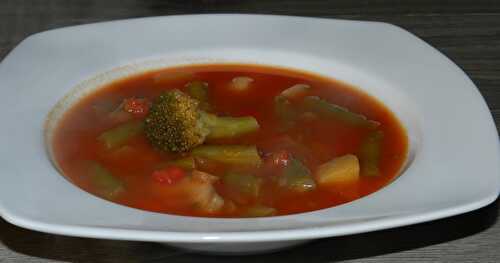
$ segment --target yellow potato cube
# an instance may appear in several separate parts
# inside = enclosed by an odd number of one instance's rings
[[[359,180],[359,174],[360,168],[358,159],[355,155],[349,154],[347,155],[341,156],[333,159],[319,166],[316,172],[315,178],[317,182],[320,186],[341,185],[347,185],[355,183]]]

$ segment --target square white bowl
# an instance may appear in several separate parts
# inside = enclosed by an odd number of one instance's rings
[[[4,99],[0,106],[0,116],[3,122],[0,138],[0,215],[6,220],[19,226],[44,232],[83,237],[164,242],[180,247],[215,252],[251,252],[274,249],[317,238],[359,233],[417,223],[459,214],[487,205],[497,198],[500,186],[499,145],[498,136],[489,110],[474,84],[456,65],[436,50],[405,30],[385,23],[258,15],[191,15],[134,19],[70,27],[39,33],[29,37],[16,47],[0,65],[0,87]],[[154,68],[184,64],[221,62],[256,63],[281,66],[311,71],[353,84],[377,98],[390,107],[406,127],[410,140],[410,156],[407,168],[397,180],[375,193],[344,205],[308,213],[267,218],[235,219],[200,218],[159,214],[118,205],[93,196],[74,186],[61,175],[50,161],[50,147],[46,147],[44,137],[50,143],[53,125],[64,109],[77,99],[106,81]],[[67,93],[62,102],[63,107],[56,110],[44,130],[48,113]]]

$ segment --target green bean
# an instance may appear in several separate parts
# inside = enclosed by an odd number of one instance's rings
[[[380,176],[379,166],[381,142],[382,142],[384,136],[382,131],[374,131],[369,134],[365,139],[362,144],[360,150],[360,171],[362,176]]]
[[[120,146],[126,143],[130,139],[136,135],[142,132],[144,126],[142,121],[131,121],[117,126],[111,129],[106,131],[99,136],[98,140],[102,142],[107,149],[112,149],[116,147]]]
[[[329,118],[335,118],[350,124],[357,126],[362,126],[370,128],[375,128],[381,125],[377,122],[369,120],[364,116],[356,113],[351,112],[347,109],[336,104],[330,103],[315,96],[308,96],[303,99],[303,104],[306,110],[314,112],[324,117]]]
[[[274,208],[262,205],[257,205],[250,207],[244,212],[242,216],[247,217],[258,217],[271,216],[275,214],[276,213],[276,209]]]
[[[199,157],[231,165],[239,165],[246,166],[259,167],[262,162],[257,150],[256,146],[234,145],[202,145],[192,150],[192,155],[195,157]]]
[[[103,166],[96,162],[91,162],[89,166],[88,174],[92,185],[97,191],[98,195],[104,198],[109,199],[113,199],[115,198],[124,191],[124,187],[122,181],[115,177]]]
[[[190,82],[186,85],[188,94],[193,98],[199,101],[200,103],[200,108],[203,110],[210,110],[209,98],[209,94],[208,85],[206,82],[198,81],[193,81],[191,82]]]
[[[281,121],[285,128],[291,127],[290,126],[294,123],[297,113],[290,102],[286,97],[282,95],[279,95],[274,98],[274,111],[277,118]]]
[[[195,169],[195,161],[193,157],[189,156],[184,158],[174,160],[168,163],[170,164],[182,168],[190,170]]]
[[[194,158],[190,156],[187,157],[159,163],[155,168],[158,169],[162,169],[170,166],[174,166],[182,168],[188,170],[192,170],[196,167]]]
[[[300,192],[304,192],[312,190],[316,188],[316,184],[313,178],[312,178],[310,170],[298,160],[293,158],[288,162],[290,162],[285,168],[281,176],[278,181],[279,185],[286,187],[294,191]]]
[[[210,131],[207,137],[208,139],[231,138],[236,137],[253,132],[257,131],[259,129],[259,125],[257,121],[254,117],[219,117],[212,114],[206,113],[201,113],[202,118],[204,122],[209,128]]]
[[[235,191],[243,195],[250,197],[255,198],[259,195],[262,181],[261,179],[253,175],[231,172],[228,173],[223,176],[223,183],[226,187],[232,191]]]

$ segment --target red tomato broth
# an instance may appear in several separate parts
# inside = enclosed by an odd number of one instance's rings
[[[257,65],[242,65],[216,64],[186,66],[153,71],[118,80],[108,84],[78,102],[65,113],[56,130],[54,140],[55,159],[66,177],[78,186],[91,193],[95,192],[82,165],[89,160],[98,161],[114,175],[125,182],[125,191],[113,201],[120,204],[140,209],[171,214],[212,217],[239,217],[246,207],[258,202],[276,208],[276,216],[317,210],[349,202],[378,190],[396,178],[407,157],[408,140],[404,129],[390,110],[369,95],[345,83],[300,71]],[[211,143],[256,145],[264,159],[266,154],[283,148],[303,157],[305,165],[314,173],[317,166],[335,157],[347,154],[357,154],[360,146],[367,133],[366,129],[350,126],[338,120],[332,119],[301,120],[285,133],[274,115],[274,97],[287,88],[298,83],[306,83],[312,87],[309,95],[315,95],[380,123],[379,129],[384,133],[379,164],[381,175],[376,177],[362,177],[355,186],[336,188],[317,187],[315,190],[303,193],[292,193],[278,187],[272,178],[277,177],[276,172],[259,169],[253,172],[259,176],[265,178],[259,197],[233,207],[234,201],[227,202],[221,211],[214,213],[201,212],[170,196],[161,196],[161,186],[150,177],[158,164],[187,155],[161,152],[150,145],[143,133],[126,142],[130,149],[118,153],[104,149],[101,143],[96,139],[100,134],[117,125],[102,116],[102,110],[95,111],[96,105],[105,105],[109,108],[117,107],[123,99],[134,97],[146,98],[152,101],[163,91],[176,88],[183,90],[186,82],[200,80],[209,84],[210,102],[218,115],[237,116],[254,116],[261,127],[258,132],[234,139],[216,140]],[[228,89],[233,77],[246,76],[254,79],[248,90],[239,92]],[[219,181],[214,184],[218,194],[225,198],[229,190]],[[213,166],[212,171],[216,173],[224,170],[217,164],[207,164]],[[180,73],[180,78],[167,78]],[[303,147],[297,147],[290,142],[297,142]],[[159,76],[168,76],[159,81]]]

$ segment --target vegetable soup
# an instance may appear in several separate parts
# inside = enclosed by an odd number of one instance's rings
[[[292,214],[333,207],[365,196],[385,186],[398,176],[407,158],[408,139],[404,129],[393,113],[376,99],[345,83],[301,71],[257,65],[215,64],[211,65],[196,65],[162,69],[131,76],[108,84],[79,101],[64,114],[55,131],[53,140],[54,158],[62,172],[69,180],[84,190],[107,200],[138,209],[170,214],[209,217],[254,217]]]

